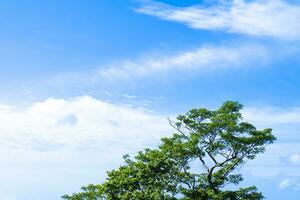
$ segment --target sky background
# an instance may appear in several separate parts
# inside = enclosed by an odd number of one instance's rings
[[[300,57],[300,5],[298,1],[288,0],[140,0],[60,0],[42,1],[0,0],[0,147],[0,197],[4,200],[57,200],[63,194],[79,191],[80,186],[90,183],[99,183],[105,179],[105,172],[122,164],[122,154],[133,153],[146,147],[155,147],[159,142],[159,138],[174,133],[167,123],[167,116],[172,119],[192,108],[203,107],[214,109],[227,100],[238,101],[244,105],[243,114],[245,119],[253,123],[259,128],[272,127],[278,141],[268,147],[267,151],[242,169],[245,176],[244,185],[256,185],[268,200],[300,199]]]

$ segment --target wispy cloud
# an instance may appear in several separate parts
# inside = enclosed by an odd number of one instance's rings
[[[299,124],[300,122],[300,107],[286,108],[285,109],[277,107],[271,107],[265,106],[267,107],[250,107],[246,108],[243,110],[243,114],[245,118],[250,120],[257,124],[264,124],[269,126],[287,124]]]
[[[215,5],[205,7],[200,5],[198,5],[187,7],[176,7],[161,3],[158,3],[154,1],[148,1],[139,8],[136,9],[137,12],[155,16],[160,18],[185,24],[195,29],[216,30],[224,31],[230,33],[238,33],[255,36],[265,36],[287,40],[298,40],[300,35],[300,25],[298,20],[300,17],[300,6],[283,0],[261,0],[247,1],[243,0],[223,1],[219,0]]]
[[[272,128],[274,133],[278,140],[273,144],[268,146],[266,152],[258,157],[245,167],[245,171],[255,177],[276,179],[284,177],[289,177],[294,178],[300,176],[300,173],[298,163],[300,163],[299,150],[300,140],[299,142],[300,118],[300,107],[285,108],[268,106],[258,107],[245,107],[242,112],[245,120],[255,124],[259,128]],[[283,189],[288,184],[292,184],[287,179],[281,183]]]
[[[293,189],[298,191],[299,189],[300,191],[300,181],[294,178],[287,178],[283,180],[279,183],[279,188],[282,189],[292,188]]]
[[[255,62],[255,65],[259,65],[265,62],[269,59],[269,52],[267,48],[262,45],[250,44],[245,44],[243,45],[232,45],[215,47],[217,46],[207,46],[188,51],[181,52],[171,55],[149,56],[144,56],[134,60],[125,60],[111,66],[105,67],[98,70],[98,75],[103,78],[113,79],[120,78],[145,77],[155,74],[163,74],[173,72],[207,72],[220,69],[230,69],[240,67],[248,67]]]
[[[290,163],[298,165],[300,165],[300,153],[293,153],[293,154],[289,156],[289,159]]]

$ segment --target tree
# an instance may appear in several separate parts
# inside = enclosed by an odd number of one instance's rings
[[[109,172],[107,180],[102,184],[83,187],[83,191],[72,195],[66,195],[62,198],[69,200],[96,200],[100,199],[113,200],[227,200],[258,200],[263,199],[263,195],[259,192],[255,186],[233,190],[228,189],[228,184],[236,185],[243,180],[242,175],[234,173],[238,168],[243,166],[247,161],[255,158],[257,154],[264,152],[266,145],[273,143],[276,139],[272,134],[272,129],[257,130],[252,124],[243,121],[241,113],[242,105],[237,102],[227,101],[218,110],[210,110],[203,108],[190,110],[186,114],[178,116],[176,121],[170,121],[170,123],[176,130],[172,137],[161,138],[162,142],[157,149],[146,149],[137,153],[133,160],[127,155],[124,156],[125,164],[117,169]]]

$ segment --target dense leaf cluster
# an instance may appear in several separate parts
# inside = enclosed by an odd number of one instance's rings
[[[255,158],[257,154],[264,152],[266,145],[274,142],[276,138],[272,134],[272,129],[257,130],[252,124],[243,121],[241,113],[242,105],[236,102],[227,101],[218,110],[210,110],[203,108],[197,109],[193,109],[183,115],[178,116],[176,121],[170,121],[170,123],[177,131],[172,137],[162,138],[162,144],[156,149],[146,149],[140,152],[139,151],[133,160],[127,155],[124,156],[125,164],[117,169],[109,172],[107,180],[102,184],[83,187],[83,191],[72,195],[66,195],[62,197],[68,200],[96,200],[100,199],[111,200],[258,200],[263,199],[262,193],[258,192],[255,186],[233,190],[229,190],[227,185],[236,185],[243,180],[242,175],[233,173],[238,167],[243,166],[247,161]]]

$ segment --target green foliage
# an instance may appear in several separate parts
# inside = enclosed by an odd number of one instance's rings
[[[113,200],[214,200],[259,200],[264,198],[255,186],[233,190],[226,190],[226,185],[238,185],[243,179],[241,174],[233,174],[234,170],[244,165],[247,161],[255,158],[257,154],[264,152],[266,145],[274,142],[276,138],[272,134],[272,129],[257,130],[252,124],[243,121],[240,111],[242,109],[242,105],[236,102],[227,101],[218,110],[210,110],[203,108],[197,109],[193,109],[183,115],[178,115],[176,122],[170,121],[170,124],[178,131],[171,137],[162,138],[162,144],[156,149],[146,149],[140,152],[132,159],[127,155],[124,156],[125,164],[117,169],[108,172],[108,178],[103,184],[95,185],[91,185],[82,188],[83,192],[63,196],[64,199],[71,200],[96,200],[100,199]]]

